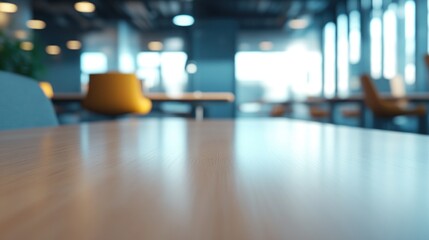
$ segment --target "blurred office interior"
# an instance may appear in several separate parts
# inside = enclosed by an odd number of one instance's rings
[[[107,240],[111,239],[244,240],[276,239],[333,240],[429,240],[429,114],[429,0],[0,0],[0,239],[72,239]]]
[[[3,34],[18,41],[23,51],[38,51],[40,60],[40,69],[35,76],[36,80],[51,83],[54,94],[86,93],[90,74],[110,72],[134,73],[141,80],[144,93],[164,93],[171,96],[192,92],[227,92],[234,95],[235,101],[227,104],[209,105],[204,107],[205,118],[284,117],[329,122],[328,116],[335,116],[335,124],[359,125],[357,114],[345,114],[360,111],[354,102],[346,103],[333,109],[324,101],[307,103],[309,99],[343,98],[363,94],[359,78],[368,73],[382,94],[390,94],[395,91],[392,87],[391,79],[400,79],[399,90],[405,94],[429,91],[429,82],[425,57],[428,52],[428,1],[400,0],[260,0],[174,0],[170,1],[152,0],[111,0],[107,1],[43,0],[18,0],[14,1],[3,1],[0,10],[0,25]],[[154,116],[180,116],[193,111],[192,105],[171,102],[160,104],[150,113]],[[405,129],[412,128],[413,120],[400,117],[394,120]],[[81,121],[64,114],[59,119],[65,124]],[[11,4],[17,8],[9,10]]]

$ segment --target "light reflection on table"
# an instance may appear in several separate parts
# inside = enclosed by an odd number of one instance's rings
[[[418,135],[386,132],[286,120],[189,121],[174,119],[146,119],[140,121],[134,120],[11,132],[0,135],[0,238],[37,239],[273,239],[427,239],[429,220],[429,137]]]

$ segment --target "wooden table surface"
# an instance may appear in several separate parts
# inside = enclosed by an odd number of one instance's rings
[[[290,120],[187,121],[178,119],[145,119],[4,132],[0,132],[0,239],[184,239],[188,240],[249,239],[357,239],[429,239],[429,137],[417,135],[369,130]]]

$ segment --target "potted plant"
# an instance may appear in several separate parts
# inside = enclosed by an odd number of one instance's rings
[[[29,77],[33,79],[37,80],[41,79],[45,69],[43,62],[43,52],[39,44],[35,41],[29,41],[33,44],[31,49],[24,50],[22,47],[23,41],[14,38],[5,33],[0,31],[0,70],[12,72]]]

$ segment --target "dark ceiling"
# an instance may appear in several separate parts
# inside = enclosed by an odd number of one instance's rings
[[[91,0],[96,6],[96,12],[91,14],[84,14],[76,12],[72,7],[76,0],[33,0],[33,7],[36,18],[41,18],[50,24],[54,24],[60,27],[73,28],[81,30],[89,30],[101,28],[110,20],[114,20],[123,19],[128,21],[140,30],[145,31],[170,30],[175,27],[172,23],[172,19],[175,15],[185,13],[192,14],[196,20],[222,18],[236,19],[239,23],[241,29],[245,30],[254,29],[282,29],[288,20],[304,16],[309,16],[316,20],[315,16],[319,16],[333,12],[336,0]]]

